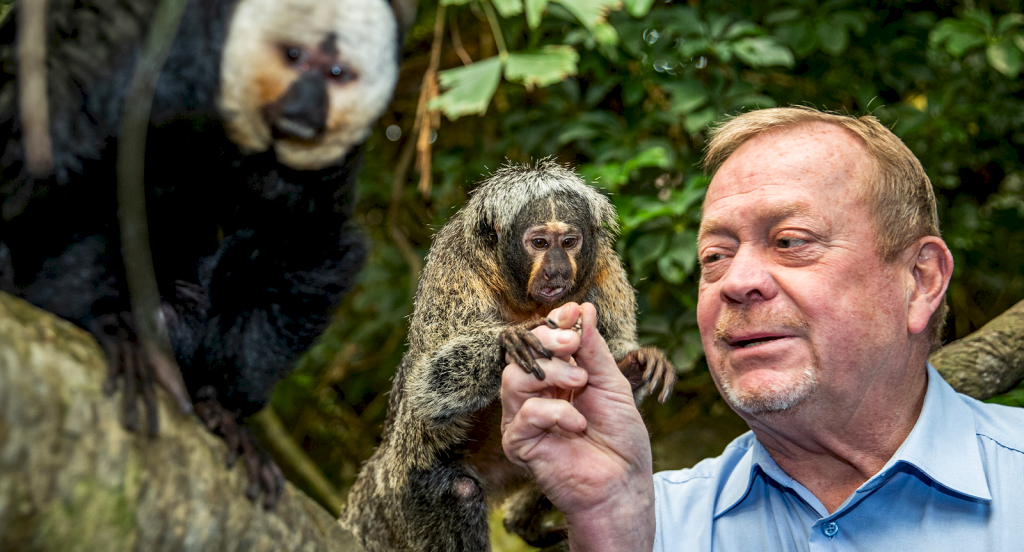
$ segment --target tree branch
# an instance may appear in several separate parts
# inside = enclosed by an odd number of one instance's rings
[[[1024,377],[1024,300],[990,321],[974,333],[948,345],[932,354],[930,361],[945,379],[959,392],[983,400],[1016,387]]]
[[[196,417],[179,415],[170,396],[160,391],[162,432],[156,440],[124,431],[118,418],[120,400],[104,396],[101,389],[105,374],[105,361],[99,345],[83,331],[6,294],[0,293],[0,550],[66,551],[71,550],[136,551],[234,550],[339,551],[360,549],[329,513],[289,484],[273,512],[267,512],[243,497],[247,479],[242,465],[224,469],[225,444],[204,429]]]

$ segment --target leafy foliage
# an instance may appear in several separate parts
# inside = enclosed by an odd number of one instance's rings
[[[415,114],[435,21],[435,6],[426,3],[411,34],[396,99],[367,148],[359,212],[373,249],[369,266],[321,342],[301,362],[301,371],[278,388],[275,405],[331,479],[345,488],[380,434],[391,379],[404,347],[405,317],[411,312],[412,290],[431,236],[465,200],[474,183],[508,159],[522,163],[550,155],[575,164],[586,177],[612,196],[623,226],[617,247],[639,295],[641,339],[666,350],[682,376],[666,406],[650,406],[645,413],[654,433],[657,469],[680,467],[701,458],[743,428],[719,399],[705,368],[694,313],[698,272],[694,247],[701,203],[708,182],[699,165],[709,126],[743,110],[799,103],[849,113],[871,113],[896,132],[920,158],[938,191],[943,232],[956,258],[947,340],[961,338],[1024,297],[1024,85],[1024,21],[1019,0],[975,1],[970,9],[945,3],[868,0],[788,0],[661,2],[646,0],[441,0],[448,8],[440,76],[443,92],[431,105],[451,118],[437,129],[430,169],[434,185],[424,194],[407,184],[416,139]],[[396,141],[384,137],[385,126],[402,130]]]

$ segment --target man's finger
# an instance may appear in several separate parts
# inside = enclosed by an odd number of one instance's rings
[[[556,428],[569,433],[579,433],[586,429],[587,421],[569,402],[558,399],[534,397],[526,401],[515,417],[503,429],[502,443],[506,456],[515,463],[523,465],[534,457],[531,452],[544,436],[551,434]]]
[[[588,372],[588,381],[589,385],[605,389],[623,389],[625,393],[630,394],[630,385],[618,367],[604,339],[597,330],[597,317],[595,307],[590,303],[584,303],[581,308],[582,316],[581,344],[575,355],[576,362]]]
[[[518,413],[522,406],[528,399],[541,396],[542,392],[551,388],[576,389],[583,387],[587,381],[587,373],[580,368],[559,359],[548,360],[544,359],[538,359],[546,374],[546,378],[542,381],[523,369],[518,364],[508,364],[502,374],[502,386],[501,397],[503,409],[503,422],[509,421]]]

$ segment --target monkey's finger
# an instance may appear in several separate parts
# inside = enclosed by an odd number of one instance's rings
[[[532,333],[525,333],[524,338],[525,346],[531,349],[533,353],[549,360],[553,357],[553,353],[543,345],[536,335]]]
[[[669,370],[664,379],[663,384],[663,388],[658,398],[658,401],[663,404],[667,399],[674,389],[675,377],[674,370],[670,365]]]

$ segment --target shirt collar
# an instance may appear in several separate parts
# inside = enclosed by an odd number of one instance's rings
[[[934,368],[928,364],[928,385],[922,410],[918,420],[908,437],[878,474],[865,483],[858,492],[870,491],[878,486],[903,464],[911,465],[938,484],[954,492],[986,501],[992,500],[979,449],[973,412]]]
[[[861,486],[857,493],[869,492],[879,486],[904,464],[912,465],[938,484],[960,494],[987,501],[992,499],[978,447],[973,413],[952,388],[929,363],[928,368],[928,385],[920,416],[911,432],[893,456],[878,473]],[[801,485],[779,468],[763,446],[754,437],[750,447],[737,463],[723,486],[714,514],[715,519],[725,513],[747,497],[756,475],[755,470],[759,469],[782,485],[792,488]]]

